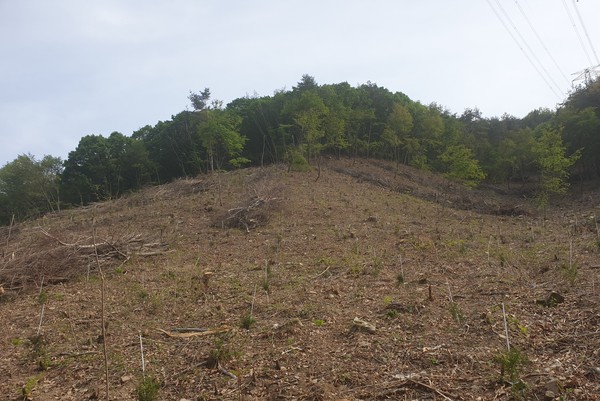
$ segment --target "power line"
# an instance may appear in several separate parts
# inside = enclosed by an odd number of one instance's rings
[[[588,41],[588,43],[595,57],[597,63],[600,64],[600,61],[593,45],[588,32],[586,28],[580,13],[576,4],[575,0],[572,0],[573,6],[575,10],[583,30]]]
[[[542,62],[539,59],[534,51],[529,45],[527,40],[522,35],[517,27],[514,23],[509,15],[501,4],[499,0],[495,0],[495,1],[499,8],[502,12],[507,20],[511,25],[513,29],[526,47],[534,59],[541,68],[545,74],[545,77],[549,78],[556,90],[564,96],[565,95],[560,87],[549,73]]]
[[[566,0],[562,0],[562,2],[570,20],[573,28],[578,38],[580,44],[588,60],[589,64],[589,65],[593,65],[593,62],[583,42],[582,38],[571,13],[566,2]]]
[[[528,17],[518,1],[519,0],[514,0],[520,12],[528,24],[530,28],[533,32],[546,53],[553,63],[556,68],[560,73],[566,82],[567,82],[570,86],[571,82],[567,76],[560,67],[555,59],[552,55],[539,34]]]
[[[549,88],[560,101],[563,99],[549,82],[548,80],[540,70],[538,66],[536,65],[515,36],[501,16],[491,3],[491,0],[487,0],[488,4],[496,16],[519,48],[525,56],[526,58]],[[502,10],[503,10],[497,0],[495,1]]]

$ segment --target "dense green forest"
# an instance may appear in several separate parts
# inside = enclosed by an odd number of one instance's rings
[[[219,100],[212,100],[209,88],[188,94],[192,109],[180,112],[169,120],[140,128],[129,136],[115,131],[107,137],[99,135],[85,135],[65,161],[46,155],[40,160],[31,155],[21,155],[0,169],[0,224],[9,224],[13,219],[21,220],[66,207],[114,198],[147,185],[164,183],[177,178],[246,166],[261,166],[273,163],[287,163],[291,169],[307,169],[318,162],[320,157],[366,157],[383,158],[422,169],[441,173],[470,187],[475,187],[483,181],[505,185],[532,182],[537,185],[537,198],[544,207],[550,194],[565,192],[570,182],[582,183],[600,177],[600,79],[593,80],[575,89],[556,110],[536,109],[521,119],[506,114],[500,117],[484,118],[478,109],[467,109],[461,115],[453,114],[438,104],[423,105],[398,92],[394,93],[371,82],[355,87],[345,83],[319,85],[312,76],[305,75],[292,90],[277,91],[273,96],[237,98],[225,106]]]

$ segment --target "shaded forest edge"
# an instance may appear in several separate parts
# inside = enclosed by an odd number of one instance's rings
[[[209,88],[188,95],[193,110],[185,110],[153,126],[147,125],[127,136],[115,131],[107,137],[100,135],[85,135],[66,160],[47,155],[38,160],[32,155],[21,155],[0,169],[0,224],[4,225],[68,207],[116,198],[145,186],[166,183],[179,178],[243,167],[285,163],[289,170],[304,170],[319,166],[323,157],[372,158],[393,161],[397,167],[405,165],[440,174],[472,189],[484,183],[511,189],[522,188],[527,196],[535,197],[540,208],[545,210],[554,195],[565,193],[571,183],[580,192],[590,183],[596,183],[600,174],[600,79],[590,81],[575,89],[556,110],[537,109],[520,119],[506,114],[501,117],[484,118],[478,109],[466,109],[461,115],[453,114],[437,104],[424,105],[399,92],[394,93],[371,82],[354,87],[346,83],[320,85],[307,74],[291,90],[280,90],[271,96],[238,98],[224,106],[221,101],[212,100]]]

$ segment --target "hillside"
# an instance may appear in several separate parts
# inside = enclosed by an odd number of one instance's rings
[[[102,283],[99,267],[104,274],[106,339],[110,396],[114,401],[143,399],[136,392],[143,380],[140,337],[143,345],[145,377],[160,381],[157,400],[383,400],[387,399],[454,400],[564,399],[595,400],[600,391],[600,243],[596,219],[600,206],[595,198],[566,202],[543,219],[523,197],[501,195],[490,190],[468,191],[440,177],[380,161],[324,160],[320,172],[287,172],[285,165],[202,176],[144,190],[120,199],[48,215],[43,219],[1,229],[0,302],[0,395],[1,399],[62,400],[106,399],[102,327]],[[514,352],[507,354],[507,340]]]

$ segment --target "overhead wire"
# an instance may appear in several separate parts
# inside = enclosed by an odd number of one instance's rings
[[[518,8],[521,14],[527,23],[546,53],[553,63],[556,68],[562,76],[566,82],[570,85],[571,81],[560,67],[548,48],[528,17],[524,10],[521,6],[518,0],[514,0],[514,1]]]
[[[560,101],[563,99],[556,90],[550,83],[546,77],[542,72],[539,67],[535,64],[531,57],[525,50],[517,38],[513,33],[502,17],[498,12],[491,2],[491,0],[487,0],[488,4],[496,16],[514,41],[522,52],[526,58],[549,88]],[[506,17],[510,20],[507,14],[498,2],[498,0],[495,0],[498,6],[504,13]],[[519,35],[525,43],[526,43],[520,34]],[[559,87],[558,86],[555,82],[555,86]],[[516,28],[513,23],[513,27]],[[562,92],[561,90],[558,91]]]
[[[587,39],[589,46],[591,49],[595,57],[597,65],[598,64],[600,64],[600,59],[599,59],[592,42],[590,38],[589,34],[577,6],[575,0],[572,0],[573,6],[575,10],[580,23],[583,30]]]
[[[578,29],[577,28],[575,21],[569,8],[566,2],[566,0],[562,0],[562,2],[570,20],[573,28],[576,34],[580,44],[588,60],[590,66],[594,64],[585,45],[583,41],[580,33]]]
[[[528,42],[523,36],[520,31],[514,23],[509,15],[501,4],[499,0],[494,0],[503,14],[525,46],[544,73],[547,78],[551,81],[555,89],[564,96],[565,95],[560,86],[556,82],[552,76],[547,70],[544,65],[537,56],[535,52],[531,47]]]

